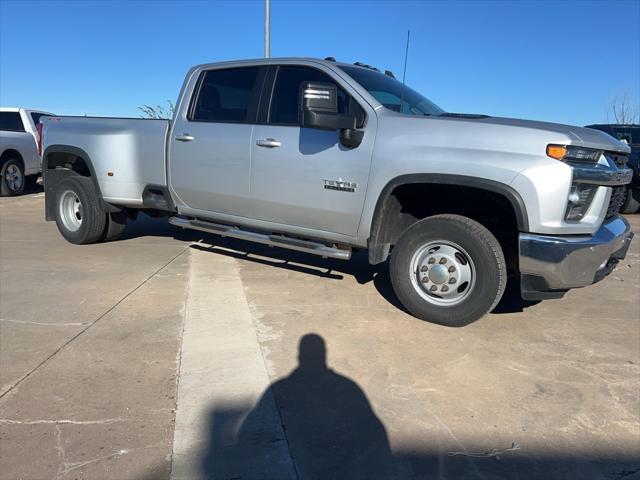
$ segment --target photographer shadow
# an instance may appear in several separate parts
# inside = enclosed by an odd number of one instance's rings
[[[207,478],[387,478],[394,477],[394,460],[385,428],[374,412],[364,392],[355,382],[327,367],[325,341],[315,333],[302,336],[299,345],[298,366],[290,375],[275,382],[266,390],[255,406],[242,420],[242,408],[214,409],[210,415],[210,429],[209,444],[202,461],[202,477]]]

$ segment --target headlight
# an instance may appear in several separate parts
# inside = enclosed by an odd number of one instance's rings
[[[579,183],[577,184],[573,184],[569,194],[565,216],[566,221],[577,221],[581,220],[589,207],[598,187],[597,185],[583,184]]]
[[[581,147],[570,145],[557,145],[551,144],[546,147],[546,152],[548,156],[557,160],[572,162],[592,164],[596,164],[599,160],[603,152],[602,150]]]

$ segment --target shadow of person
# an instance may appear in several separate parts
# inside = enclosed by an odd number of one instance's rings
[[[327,367],[325,342],[319,335],[309,334],[302,337],[299,344],[298,367],[288,376],[273,383],[264,393],[256,405],[245,418],[237,432],[234,444],[229,448],[210,446],[203,463],[205,478],[230,478],[239,476],[243,478],[281,478],[286,475],[282,465],[282,454],[287,455],[294,476],[303,479],[332,479],[389,478],[394,476],[394,462],[385,428],[372,409],[364,392],[355,382]],[[219,420],[230,416],[214,412],[210,440],[214,442],[225,436],[216,431],[221,428],[229,431],[229,422]],[[268,425],[274,415],[279,417],[284,438]],[[230,465],[229,460],[242,465]]]

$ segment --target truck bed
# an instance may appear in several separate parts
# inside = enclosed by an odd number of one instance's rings
[[[129,206],[142,206],[142,194],[145,187],[151,185],[163,187],[167,186],[166,171],[166,142],[170,124],[169,120],[95,117],[50,117],[43,120],[43,151],[46,155],[47,149],[56,145],[71,145],[80,150],[90,161],[104,200],[114,204]]]

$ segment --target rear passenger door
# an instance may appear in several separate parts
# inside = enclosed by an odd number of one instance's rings
[[[252,129],[255,124],[260,93],[263,83],[266,67],[255,66],[215,69],[201,72],[189,104],[181,108],[176,117],[170,140],[170,164],[169,168],[170,184],[181,211],[185,213],[211,212],[244,216],[248,213],[250,185],[250,144]]]
[[[251,176],[252,218],[281,224],[286,227],[297,227],[352,236],[356,235],[366,192],[376,129],[376,119],[374,110],[361,99],[356,101],[356,94],[348,91],[348,85],[340,83],[331,73],[311,66],[290,64],[271,67],[270,77],[265,89],[261,115],[265,115],[255,127],[251,147],[253,151]],[[363,141],[357,148],[349,149],[340,144],[338,131],[326,131],[301,127],[300,118],[301,107],[299,101],[301,84],[306,81],[329,82],[338,85],[338,113],[354,113],[358,118],[358,127],[365,131]],[[335,182],[349,182],[354,188],[344,189],[334,188]]]

